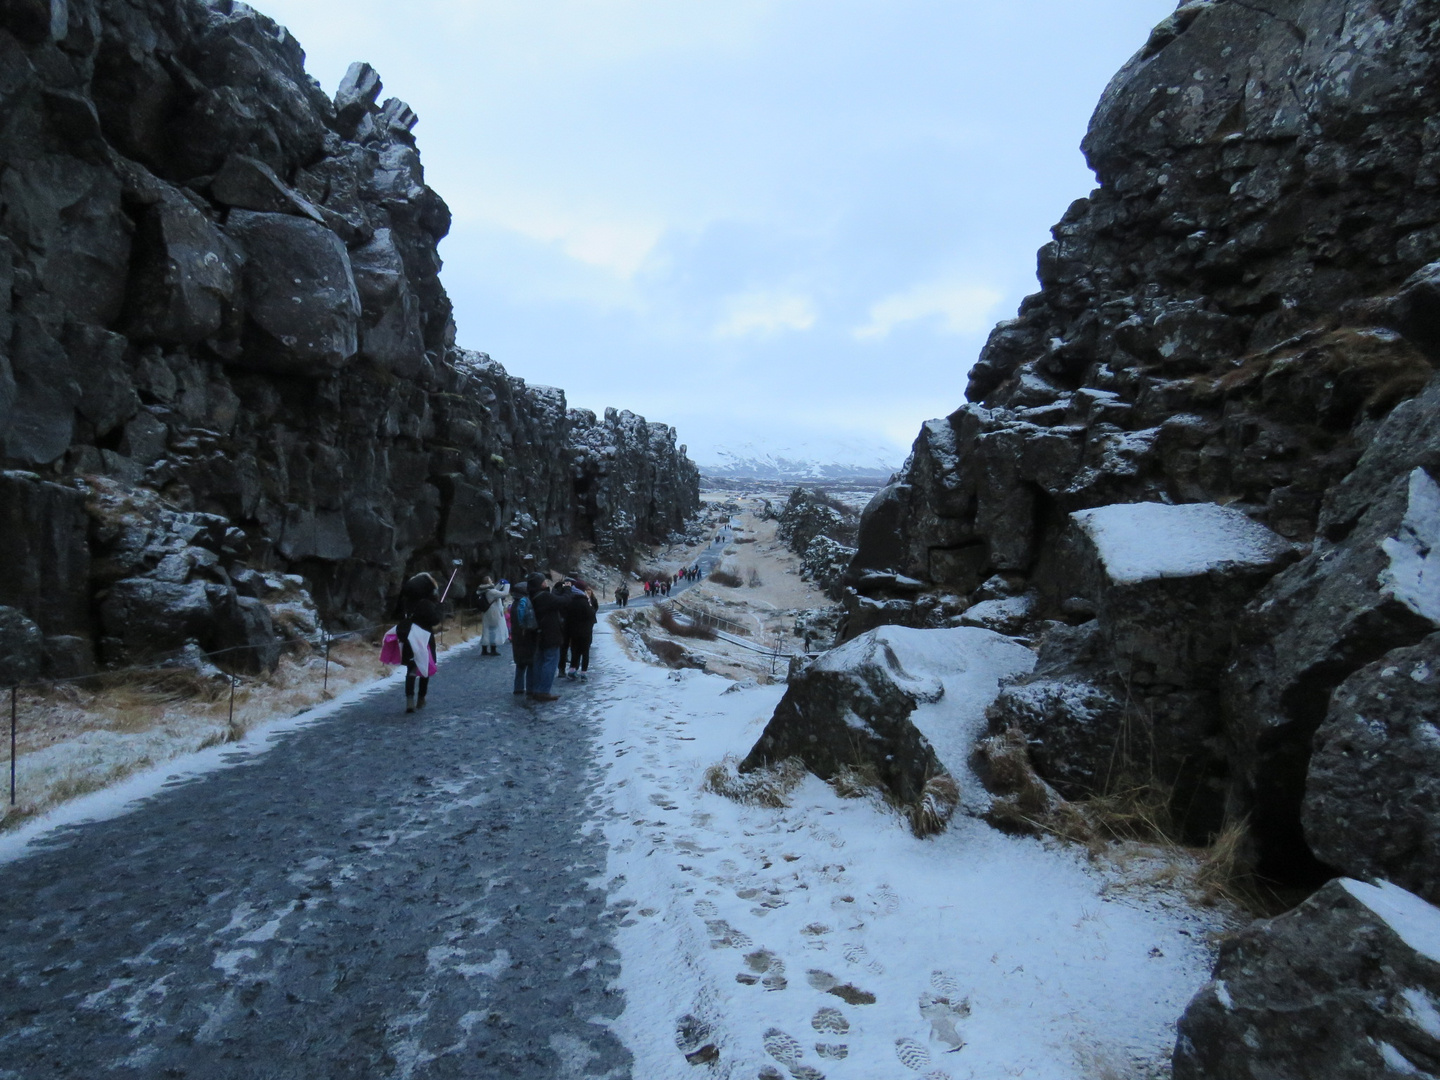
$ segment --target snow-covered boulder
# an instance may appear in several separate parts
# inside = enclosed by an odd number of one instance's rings
[[[744,772],[796,756],[821,779],[831,779],[847,768],[875,778],[895,804],[915,815],[924,803],[928,787],[936,778],[963,774],[968,756],[983,724],[984,709],[995,699],[1001,680],[1029,672],[1035,658],[1028,649],[992,631],[968,627],[928,630],[884,625],[825,654],[794,677],[766,729],[739,768]]]
[[[1119,673],[1133,684],[1183,686],[1212,685],[1229,654],[1233,617],[1266,581],[1297,556],[1291,544],[1238,510],[1211,503],[1181,504],[1127,503],[1080,511],[1071,515],[1078,533],[1081,574],[1091,591]]]
[[[1391,883],[1368,884],[1349,878],[1332,881],[1294,910],[1278,918],[1259,921],[1223,944],[1210,982],[1195,995],[1180,1021],[1173,1063],[1175,1080],[1378,1080],[1382,1077],[1432,1077],[1440,1073],[1440,909]]]

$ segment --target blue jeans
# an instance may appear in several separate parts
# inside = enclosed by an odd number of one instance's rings
[[[531,693],[550,693],[556,676],[560,651],[560,647],[541,648],[537,652],[531,686]]]
[[[514,683],[514,691],[518,693],[530,691],[533,687],[534,676],[532,664],[517,664]]]

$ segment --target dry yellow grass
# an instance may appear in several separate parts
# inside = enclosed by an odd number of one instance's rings
[[[391,669],[379,663],[377,644],[358,636],[332,643],[327,687],[324,654],[307,646],[287,648],[273,675],[236,677],[233,691],[229,676],[204,676],[190,669],[103,673],[81,682],[24,689],[17,694],[17,805],[8,806],[7,791],[0,794],[0,829],[8,828],[64,802],[121,781],[136,772],[195,751],[237,740],[262,722],[298,714],[354,688],[383,678]],[[441,635],[442,651],[475,637],[479,626],[455,626]],[[9,738],[5,738],[0,756],[0,775],[9,780]]]

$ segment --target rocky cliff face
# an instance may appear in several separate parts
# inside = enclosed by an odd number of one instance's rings
[[[1284,879],[1324,877],[1300,823],[1311,744],[1337,685],[1390,650],[1417,645],[1435,626],[1425,586],[1392,589],[1403,543],[1416,567],[1427,557],[1426,488],[1413,474],[1437,475],[1433,373],[1439,345],[1434,260],[1440,257],[1439,5],[1421,0],[1384,2],[1207,0],[1182,5],[1110,83],[1082,145],[1101,186],[1068,210],[1039,256],[1040,291],[995,330],[971,374],[967,405],[924,426],[902,475],[868,507],[851,573],[856,632],[880,618],[927,626],[958,620],[954,608],[991,596],[997,580],[1031,599],[1029,632],[1095,620],[1101,636],[1073,673],[1113,706],[1097,730],[1134,730],[1182,764],[1162,770],[1204,825],[1250,816],[1262,869]],[[1127,503],[1217,504],[1295,545],[1296,556],[1246,568],[1220,551],[1210,565],[1156,571],[1153,589],[1109,574],[1083,529],[1083,513]],[[1044,724],[1067,740],[1097,719],[1049,703]],[[928,596],[906,599],[878,570],[925,582]],[[1149,531],[1149,544],[1173,549],[1190,541],[1185,531]],[[1026,725],[1020,708],[1002,722]]]
[[[1440,5],[1432,0],[1202,0],[1181,5],[1109,85],[1083,145],[1100,187],[1069,208],[1038,257],[1041,289],[993,333],[971,373],[967,405],[924,426],[901,476],[867,508],[850,574],[851,635],[883,621],[935,627],[964,622],[968,606],[1013,597],[1042,659],[991,708],[993,744],[1024,745],[1041,777],[1071,798],[1143,780],[1174,792],[1169,809],[1180,829],[1202,839],[1225,821],[1248,822],[1253,865],[1271,880],[1312,886],[1338,873],[1389,880],[1437,903],[1433,633],[1440,628],[1440,575],[1431,564],[1440,533],[1440,182]],[[1233,1021],[1223,981],[1211,999],[1197,1000],[1176,1075],[1247,1076],[1289,1053],[1263,1029],[1219,1046],[1220,1014]],[[1374,1075],[1343,1056],[1338,1029],[1305,1052],[1332,1065],[1274,1075]],[[1284,935],[1255,935],[1273,970],[1307,963]],[[1369,991],[1400,994],[1393,978],[1365,975]],[[1291,984],[1299,998],[1336,990]]]
[[[443,200],[426,186],[413,134],[417,119],[366,64],[354,65],[333,100],[305,74],[299,43],[265,16],[230,0],[11,0],[0,4],[0,442],[0,526],[8,556],[0,570],[0,604],[22,611],[44,638],[43,666],[61,675],[198,641],[204,648],[269,639],[270,611],[237,580],[256,569],[302,574],[328,620],[362,622],[379,614],[403,573],[462,564],[461,578],[514,569],[521,554],[560,559],[581,539],[622,561],[636,542],[665,537],[698,505],[698,476],[671,429],[631,415],[568,411],[562,391],[525,385],[484,355],[458,350],[436,249],[451,220]]]

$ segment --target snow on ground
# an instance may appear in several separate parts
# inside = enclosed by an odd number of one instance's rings
[[[1117,886],[1117,872],[1098,870],[1073,849],[1000,834],[976,819],[959,816],[945,835],[922,841],[912,837],[896,814],[872,799],[846,800],[811,776],[783,810],[743,806],[702,790],[705,767],[750,749],[784,691],[784,686],[743,687],[697,671],[669,672],[625,659],[609,650],[596,701],[604,709],[599,751],[609,816],[600,824],[609,843],[611,901],[627,911],[617,936],[627,1008],[615,1025],[637,1058],[633,1075],[651,1080],[698,1077],[883,1080],[887,1077],[1081,1079],[1105,1076],[1148,1076],[1169,1056],[1177,1017],[1208,976],[1219,915],[1195,911],[1177,894]],[[959,685],[928,710],[958,709],[977,716],[982,703],[960,701]],[[719,1055],[702,1073],[683,1054],[709,1056],[709,1044]]]
[[[1128,585],[1153,578],[1198,576],[1213,569],[1229,567],[1265,567],[1289,550],[1290,545],[1268,528],[1235,509],[1212,503],[1173,504],[1134,503],[1114,505],[1076,512],[1071,515],[1093,543],[1112,582]]]

